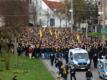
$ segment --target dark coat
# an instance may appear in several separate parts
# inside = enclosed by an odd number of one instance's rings
[[[86,71],[86,77],[93,77],[92,72],[90,71]]]
[[[70,75],[73,76],[75,75],[76,70],[71,68],[70,71]]]

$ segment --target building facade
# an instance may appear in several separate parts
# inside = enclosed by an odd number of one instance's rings
[[[34,24],[35,23],[38,25],[40,25],[44,27],[66,27],[65,23],[66,24],[68,25],[66,26],[69,26],[69,22],[71,21],[66,21],[64,13],[60,12],[64,9],[64,5],[60,2],[56,1],[44,0],[32,0],[32,5],[34,5],[35,6],[36,14],[35,20],[36,18],[35,22],[33,17],[32,15],[32,19],[29,21]]]

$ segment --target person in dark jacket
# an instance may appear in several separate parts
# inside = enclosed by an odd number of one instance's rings
[[[103,46],[102,50],[102,54],[103,56],[107,56],[107,53],[106,55],[107,51],[107,47],[105,46]]]
[[[58,69],[61,74],[62,72],[61,66],[63,65],[63,63],[59,58],[57,63],[58,64],[56,64]]]
[[[36,58],[40,58],[41,55],[40,50],[40,46],[38,44],[37,47],[35,49],[35,56]]]
[[[86,80],[91,80],[93,77],[92,73],[89,68],[87,72],[86,70]]]
[[[36,58],[36,53],[35,49],[36,51],[36,46],[35,46],[32,53],[32,57],[35,58]]]
[[[98,50],[96,45],[94,48],[94,50],[93,55],[94,53],[93,58],[94,68],[97,68],[97,64],[98,60],[97,62],[98,58]]]
[[[18,44],[17,50],[18,56],[20,56],[22,51],[21,48],[20,44],[19,46]]]
[[[50,59],[51,65],[52,67],[55,59],[55,55],[54,54],[50,54]]]
[[[76,75],[75,77],[76,70],[74,66],[71,66],[70,69],[70,80],[72,80],[73,77],[74,79],[75,80],[76,80]]]
[[[93,46],[90,46],[89,57],[91,62],[92,62],[93,56],[94,52],[93,54]],[[91,63],[90,62],[90,64],[91,64]]]
[[[68,62],[68,52],[65,52],[65,59],[67,65]]]

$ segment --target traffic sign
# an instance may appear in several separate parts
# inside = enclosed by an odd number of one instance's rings
[[[107,34],[107,25],[105,26],[101,29],[101,33],[103,34]]]

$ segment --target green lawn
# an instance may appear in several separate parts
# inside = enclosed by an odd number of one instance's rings
[[[42,63],[39,59],[35,59],[29,60],[29,58],[28,57],[24,57],[24,56],[18,58],[18,67],[16,67],[15,63],[16,65],[16,57],[12,55],[10,62],[10,69],[9,70],[5,70],[4,65],[4,58],[1,58],[0,56],[0,77],[1,79],[0,80],[11,80],[13,75],[16,74],[17,75],[17,79],[20,80],[55,80],[53,78]]]

